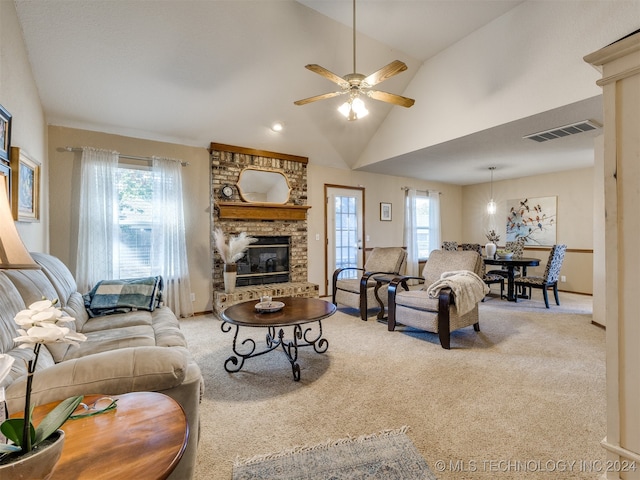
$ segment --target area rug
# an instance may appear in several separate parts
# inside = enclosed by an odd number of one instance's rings
[[[250,480],[267,479],[290,480],[294,479],[317,480],[374,479],[385,480],[436,480],[426,461],[421,456],[406,433],[407,427],[394,430],[386,430],[375,434],[326,442],[318,445],[293,448],[279,453],[260,455],[243,460],[237,459],[233,467],[233,480]]]

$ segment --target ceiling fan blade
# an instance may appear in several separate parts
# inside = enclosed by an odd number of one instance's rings
[[[295,105],[303,105],[317,101],[330,98],[344,94],[347,92],[340,91],[339,92],[335,92],[327,93],[315,96],[300,100],[294,102]]]
[[[363,83],[373,86],[397,74],[407,70],[406,64],[398,60],[394,60],[394,61],[368,76],[363,79]]]
[[[415,100],[410,98],[409,98],[398,95],[385,92],[381,91],[376,91],[372,90],[372,91],[367,92],[367,95],[373,99],[401,106],[408,108],[415,104]]]
[[[309,64],[304,67],[318,74],[339,85],[344,88],[344,87],[348,87],[348,83],[345,79],[319,65],[315,64]]]

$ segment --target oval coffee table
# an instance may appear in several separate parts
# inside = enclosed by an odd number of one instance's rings
[[[223,321],[221,328],[224,333],[228,332],[235,326],[232,348],[234,354],[225,361],[224,367],[227,372],[232,373],[240,371],[247,359],[262,355],[281,347],[291,364],[295,382],[300,380],[300,368],[297,361],[299,347],[312,346],[317,353],[324,353],[328,348],[328,341],[322,337],[322,327],[321,320],[335,314],[336,306],[331,303],[315,298],[281,297],[272,300],[283,302],[284,306],[281,310],[274,312],[259,312],[254,308],[258,301],[254,300],[236,304],[224,310],[220,315]],[[266,342],[264,349],[259,349],[254,339],[248,338],[240,342],[243,351],[238,350],[238,334],[241,327],[261,327],[267,329]],[[293,325],[293,334],[292,339],[285,339],[284,327]],[[319,325],[316,333],[312,325],[303,331],[302,325],[315,322]]]

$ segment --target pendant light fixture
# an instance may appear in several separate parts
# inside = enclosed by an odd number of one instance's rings
[[[491,171],[490,196],[490,200],[487,205],[487,212],[490,216],[495,214],[497,210],[497,206],[495,200],[494,202],[493,193],[493,173],[496,168],[496,167],[491,166],[493,167],[489,167],[490,173]]]

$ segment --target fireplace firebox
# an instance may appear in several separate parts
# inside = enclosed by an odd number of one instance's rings
[[[244,257],[237,262],[237,273],[236,286],[258,285],[276,283],[285,283],[290,282],[290,253],[291,237],[287,236],[253,236],[259,240],[250,245],[247,250]]]

